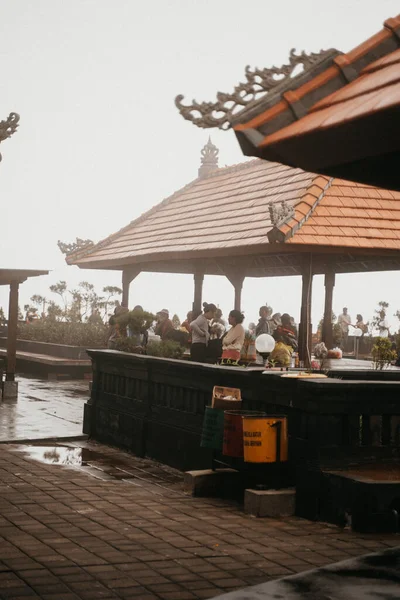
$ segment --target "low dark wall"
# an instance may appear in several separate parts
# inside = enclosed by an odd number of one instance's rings
[[[91,399],[85,409],[84,431],[98,440],[131,450],[136,454],[148,456],[181,469],[209,468],[211,461],[210,451],[199,447],[205,407],[211,404],[212,389],[216,385],[241,388],[244,409],[261,410],[271,414],[288,414],[289,436],[289,455],[295,464],[329,464],[336,461],[360,460],[373,456],[397,455],[400,448],[400,373],[396,373],[397,380],[386,380],[386,375],[377,375],[383,379],[366,381],[366,372],[362,372],[363,380],[339,379],[309,380],[282,378],[282,372],[262,373],[262,369],[241,369],[136,355],[107,350],[88,350],[93,363],[93,383]]]
[[[41,354],[61,358],[79,360],[89,360],[89,357],[86,352],[86,348],[77,346],[49,343],[17,339],[17,351],[34,353],[35,354]],[[0,348],[7,348],[7,337],[0,337]]]

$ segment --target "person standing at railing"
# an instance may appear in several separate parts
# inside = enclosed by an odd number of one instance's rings
[[[160,336],[161,340],[163,341],[170,338],[171,333],[174,329],[174,325],[169,317],[169,310],[165,308],[160,311],[156,313],[157,320],[157,324],[155,328],[155,334]]]
[[[210,335],[209,330],[209,321],[215,317],[217,310],[216,304],[210,303],[203,302],[203,313],[198,316],[195,320],[190,323],[190,326],[192,334],[192,342],[190,350],[190,357],[192,361],[201,362],[207,362],[207,348]]]
[[[351,324],[351,318],[348,312],[348,308],[344,306],[342,314],[339,315],[338,319],[338,323],[340,328],[342,341],[341,344],[342,350],[347,350],[347,343],[349,332],[349,327]]]
[[[256,337],[263,334],[267,334],[271,335],[273,331],[272,320],[272,308],[266,305],[260,307],[259,312],[259,320],[255,329]]]
[[[229,314],[229,324],[231,325],[231,329],[222,337],[222,359],[229,359],[237,362],[241,356],[241,352],[245,339],[245,331],[243,326],[244,314],[237,310],[232,310]]]

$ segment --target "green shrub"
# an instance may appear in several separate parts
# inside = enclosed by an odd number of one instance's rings
[[[59,322],[48,319],[44,319],[28,324],[18,324],[18,339],[28,340],[58,344],[62,344],[85,347],[86,348],[105,348],[108,330],[108,326],[99,324]]]
[[[147,344],[146,351],[147,355],[168,358],[181,359],[184,353],[185,348],[175,341],[171,340],[165,340],[160,342],[150,342]]]
[[[142,346],[138,345],[134,339],[127,337],[120,336],[115,339],[115,349],[119,351],[140,354],[144,352]]]
[[[135,309],[137,310],[128,311],[119,315],[116,317],[118,325],[122,329],[128,326],[132,333],[138,334],[142,334],[146,332],[152,325],[156,318],[154,314],[146,311]]]
[[[372,348],[372,353],[374,369],[381,370],[386,367],[390,365],[397,357],[396,352],[391,349],[392,343],[390,339],[386,338],[378,337],[375,343]]]

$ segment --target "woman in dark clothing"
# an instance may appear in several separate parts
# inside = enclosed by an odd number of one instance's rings
[[[169,312],[167,309],[163,309],[156,314],[158,322],[155,329],[155,334],[160,336],[162,341],[171,338],[171,335],[174,329],[174,326],[172,322],[169,318]]]
[[[292,347],[293,351],[298,351],[298,344],[293,326],[292,327],[290,315],[285,313],[280,317],[281,323],[276,329],[273,334],[274,339],[278,342],[281,342],[288,346]]]

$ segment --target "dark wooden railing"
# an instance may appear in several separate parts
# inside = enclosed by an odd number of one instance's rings
[[[241,388],[243,408],[287,415],[289,428],[289,454],[293,464],[315,463],[319,465],[378,456],[396,456],[400,449],[400,372],[392,371],[378,373],[369,371],[334,373],[335,378],[320,380],[298,380],[281,377],[281,371],[262,374],[262,370],[226,367],[135,355],[106,350],[88,350],[93,363],[93,382],[91,399],[85,408],[84,431],[100,441],[128,449],[142,456],[147,456],[184,470],[209,467],[211,463],[211,451],[199,447],[205,407],[210,404],[213,387],[217,385]]]

